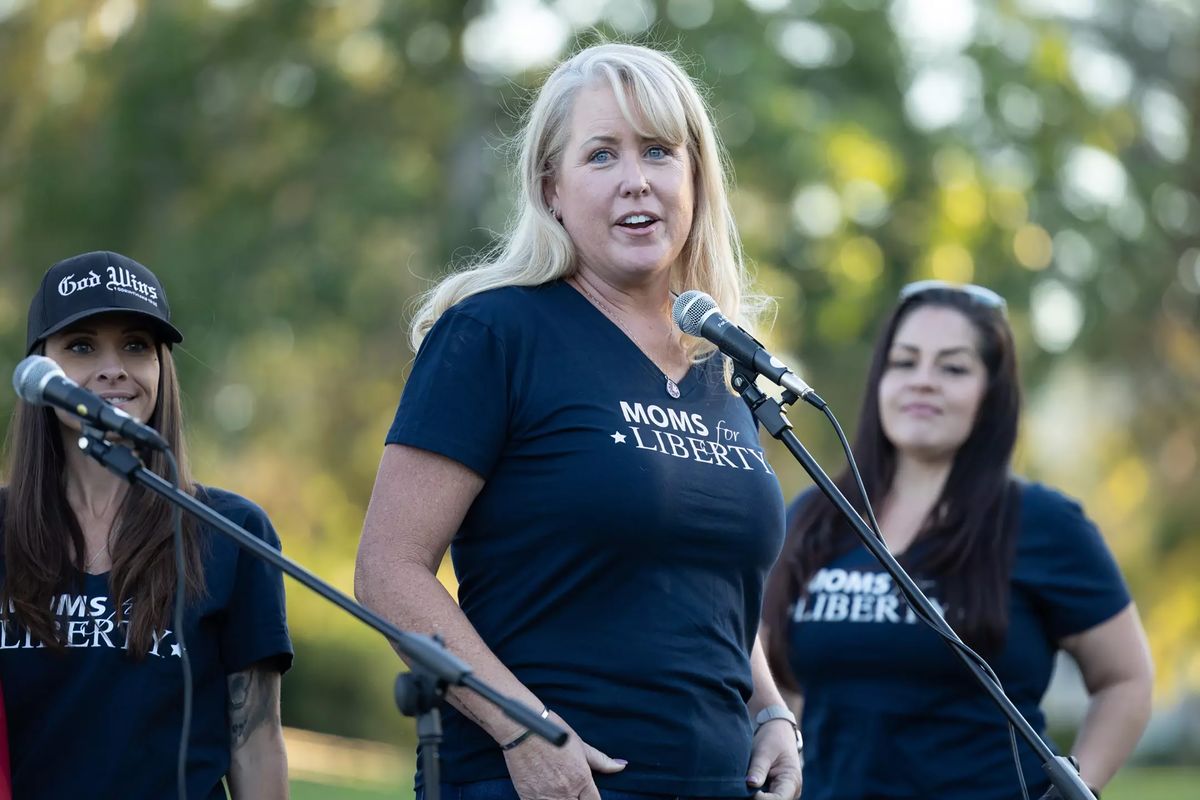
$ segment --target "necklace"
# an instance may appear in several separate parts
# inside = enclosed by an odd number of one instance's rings
[[[85,570],[83,571],[90,573],[92,568],[103,555],[107,554],[108,550],[107,543],[106,546],[89,558],[85,564]]]
[[[616,312],[605,302],[591,292],[583,281],[576,279],[570,282],[580,289],[589,300],[607,317],[622,330],[625,334],[646,356],[660,373],[665,382],[666,393],[673,399],[678,399],[681,393],[677,383],[670,378],[637,337],[620,319]]]

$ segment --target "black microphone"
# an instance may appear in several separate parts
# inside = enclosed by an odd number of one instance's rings
[[[66,376],[57,363],[45,356],[31,355],[18,364],[13,376],[13,386],[18,396],[30,405],[58,407],[76,415],[99,430],[113,432],[136,444],[162,450],[170,449],[168,443],[152,428],[139,422],[122,410],[111,405],[95,394],[82,388]]]
[[[765,377],[819,408],[825,403],[809,385],[768,352],[754,337],[724,316],[711,296],[699,290],[690,290],[678,296],[673,305],[673,320],[684,333],[705,339],[717,346],[720,351],[745,367]]]

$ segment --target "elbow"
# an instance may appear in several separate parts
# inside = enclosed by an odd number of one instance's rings
[[[1152,704],[1155,675],[1155,664],[1147,646],[1144,653],[1139,674],[1134,678],[1135,682],[1139,704],[1144,709],[1146,714],[1149,715]]]
[[[1147,655],[1145,666],[1144,673],[1140,682],[1141,694],[1140,698],[1147,717],[1149,716],[1151,710],[1153,698],[1153,690],[1155,678],[1155,667],[1152,659]]]
[[[368,547],[364,544],[360,544],[354,572],[353,590],[356,600],[364,606],[370,606],[377,579],[375,571],[372,567],[373,560],[370,556]]]

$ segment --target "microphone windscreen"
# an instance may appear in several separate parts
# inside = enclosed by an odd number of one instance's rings
[[[20,398],[31,405],[43,405],[42,392],[45,381],[54,376],[64,374],[58,364],[50,358],[39,355],[31,355],[19,363],[14,371],[13,380],[14,389]]]
[[[693,336],[700,337],[703,323],[706,316],[718,307],[715,300],[707,294],[699,290],[689,290],[678,296],[673,306],[673,318],[676,324],[683,332]]]

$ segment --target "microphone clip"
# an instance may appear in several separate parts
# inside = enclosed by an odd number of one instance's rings
[[[105,432],[85,422],[81,427],[81,436],[76,443],[82,451],[114,473],[131,481],[136,473],[145,466],[134,450],[119,443],[108,441]]]
[[[753,415],[774,438],[784,431],[792,429],[792,424],[786,414],[784,406],[790,405],[799,397],[785,388],[783,397],[777,402],[757,387],[756,383],[757,373],[739,361],[731,359],[734,365],[731,384],[750,409]]]

